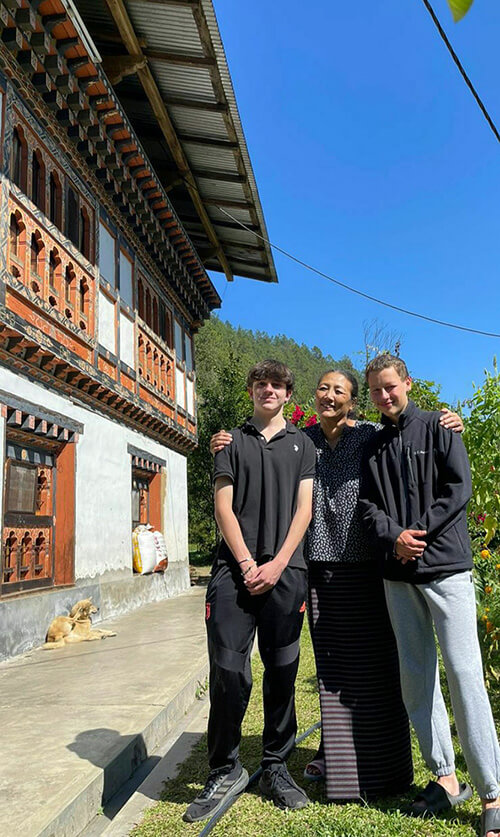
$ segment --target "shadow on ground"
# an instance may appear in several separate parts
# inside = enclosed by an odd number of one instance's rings
[[[160,761],[160,757],[156,756],[148,757],[147,749],[142,735],[131,735],[123,736],[116,730],[108,728],[96,728],[83,731],[77,735],[73,742],[67,745],[67,749],[77,754],[79,758],[86,760],[103,769],[103,780],[102,803],[107,802],[133,774],[140,765],[147,759],[151,770]]]

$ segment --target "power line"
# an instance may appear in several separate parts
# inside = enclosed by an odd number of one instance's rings
[[[247,226],[219,205],[215,207],[244,229],[266,243],[272,248],[306,269],[342,288],[377,304],[424,321],[465,332],[493,338],[500,338],[500,333],[489,332],[437,319],[396,305],[359,290],[329,275],[290,253]],[[476,90],[441,25],[431,5],[429,0],[422,0],[461,75],[474,98],[496,139],[500,142],[500,134],[491,116]]]
[[[434,23],[452,58],[485,118],[495,137],[500,143],[500,134],[480,97],[465,70],[453,48],[436,15],[429,1],[427,0],[422,0]]]
[[[225,209],[217,205],[217,208],[234,222],[238,224],[248,232],[253,234],[271,247],[299,265],[321,277],[350,292],[383,306],[419,319],[432,323],[457,330],[493,338],[500,338],[500,333],[489,332],[437,319],[393,304],[359,290],[333,277],[295,256],[283,248],[273,243],[265,237],[251,229],[241,221],[235,217]]]

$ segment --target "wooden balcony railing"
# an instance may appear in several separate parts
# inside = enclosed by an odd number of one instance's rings
[[[81,333],[93,338],[95,331],[94,311],[95,307],[95,285],[94,278],[85,259],[68,249],[45,226],[14,198],[10,195],[8,204],[9,210],[9,227],[8,270],[11,276],[30,291],[30,295],[42,301],[39,312],[43,310],[50,316],[52,314],[58,322],[75,327]]]
[[[139,326],[137,327],[139,374],[139,379],[155,390],[157,395],[170,401],[174,400],[175,394],[174,356],[160,339],[154,339],[149,332]]]
[[[45,526],[41,528],[34,526],[3,527],[3,553],[2,580],[4,584],[12,584],[52,578],[52,528]]]

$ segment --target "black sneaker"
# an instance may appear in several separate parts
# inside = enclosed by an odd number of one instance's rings
[[[187,822],[194,822],[205,819],[216,814],[227,801],[236,797],[246,788],[249,779],[248,772],[239,764],[231,770],[224,769],[212,770],[209,774],[204,788],[186,810],[182,819]]]
[[[289,774],[286,764],[282,763],[263,770],[262,776],[259,781],[259,788],[263,795],[271,799],[278,808],[283,809],[297,810],[306,806],[310,801],[306,794],[295,782]]]

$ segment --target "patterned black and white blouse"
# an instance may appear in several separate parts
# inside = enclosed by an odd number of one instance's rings
[[[313,518],[306,535],[305,554],[309,561],[359,562],[375,559],[361,520],[358,507],[360,473],[364,446],[381,426],[370,422],[356,422],[355,426],[345,428],[335,448],[330,447],[319,424],[304,429],[316,447],[316,475],[314,481],[313,508]]]

